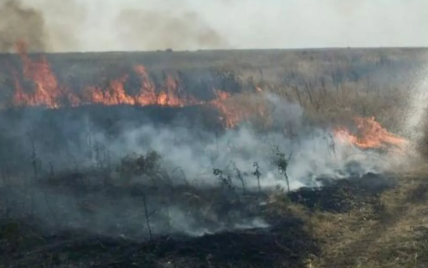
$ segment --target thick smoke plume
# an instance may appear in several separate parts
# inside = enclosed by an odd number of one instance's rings
[[[153,50],[170,48],[180,50],[231,48],[286,48],[319,47],[428,46],[428,38],[425,33],[428,22],[428,3],[424,1],[395,0],[391,1],[383,0],[373,2],[368,0],[355,1],[324,0],[320,1],[300,0],[283,1],[275,0],[265,2],[237,0],[224,1],[210,0],[205,1],[187,0],[174,1],[134,0],[121,1],[111,0],[66,0],[62,1],[46,0],[2,0],[0,29],[1,33],[0,47],[1,51],[10,51],[18,38],[28,41],[30,50],[63,51]]]
[[[21,119],[5,124],[8,130],[2,131],[3,139],[10,139],[9,147],[2,146],[2,168],[4,189],[8,189],[1,196],[11,209],[9,213],[15,217],[31,213],[50,230],[77,229],[92,233],[111,236],[123,236],[134,239],[148,238],[148,231],[144,224],[145,218],[149,213],[152,234],[159,235],[168,233],[196,235],[224,230],[268,226],[259,213],[253,210],[261,205],[254,196],[261,190],[266,193],[280,187],[288,189],[287,179],[279,171],[276,162],[279,153],[285,154],[288,162],[287,173],[291,190],[304,186],[314,187],[322,184],[317,179],[334,179],[360,176],[369,172],[381,172],[388,169],[389,165],[381,153],[370,153],[342,143],[333,136],[328,127],[314,127],[307,122],[302,108],[268,94],[265,99],[272,110],[272,125],[269,131],[258,131],[250,125],[243,125],[239,128],[216,134],[196,126],[190,127],[181,121],[177,125],[163,126],[152,124],[136,125],[125,121],[119,128],[119,132],[113,134],[99,127],[85,116],[68,120],[63,117],[56,120],[36,110],[21,114]],[[132,153],[145,154],[153,149],[162,157],[159,167],[163,175],[141,176],[121,176],[117,168],[124,157]],[[17,175],[8,175],[7,171],[13,161],[13,154],[17,154],[22,172],[28,165],[29,171],[12,180]],[[220,169],[225,176],[229,176],[235,191],[221,189],[221,180],[213,173],[213,169]],[[231,200],[237,191],[250,197],[247,201],[241,199],[240,206],[224,200]],[[255,161],[260,168],[260,185],[253,174]],[[294,138],[287,134],[287,128],[297,134]],[[109,190],[105,188],[106,178],[113,187]],[[124,114],[123,119],[132,118],[131,114]]]

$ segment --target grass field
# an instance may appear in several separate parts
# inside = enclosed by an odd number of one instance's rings
[[[287,189],[289,168],[293,168],[292,155],[287,161],[279,151],[273,157],[279,157],[272,168],[277,169],[281,187],[257,185],[259,177],[254,161],[268,162],[269,154],[250,145],[260,138],[249,139],[249,143],[238,144],[248,136],[230,134],[237,147],[242,146],[245,152],[234,152],[234,144],[227,144],[222,135],[230,132],[213,123],[212,111],[197,106],[168,108],[164,107],[137,108],[133,107],[92,106],[47,110],[29,107],[24,108],[9,107],[15,88],[12,70],[19,70],[23,67],[18,55],[0,55],[0,89],[3,93],[2,105],[10,108],[0,111],[0,261],[0,267],[269,267],[428,267],[428,224],[427,213],[428,167],[425,162],[425,140],[420,141],[417,152],[421,154],[404,168],[398,164],[381,172],[368,171],[358,175],[347,174],[344,178],[328,178],[321,187]],[[404,138],[410,138],[405,126],[412,103],[411,95],[421,90],[416,84],[422,82],[428,50],[422,48],[350,49],[163,52],[78,53],[46,55],[59,82],[77,92],[90,85],[102,85],[125,74],[131,76],[123,87],[130,93],[140,84],[132,68],[136,65],[144,65],[159,88],[167,74],[172,75],[183,89],[202,99],[210,99],[209,90],[215,87],[231,94],[228,105],[233,106],[232,112],[257,109],[251,99],[258,90],[275,94],[275,98],[285,100],[271,110],[270,118],[264,114],[251,118],[256,133],[280,132],[291,145],[300,132],[291,118],[294,110],[281,110],[283,106],[297,105],[302,125],[320,128],[351,124],[354,117],[374,117],[383,127]],[[164,151],[156,152],[115,159],[114,153],[126,143],[115,142],[133,131],[135,126],[153,125],[153,120],[169,130],[169,134],[148,132]],[[212,164],[213,174],[191,173],[188,169],[198,169],[196,164],[208,151],[201,153],[187,152],[186,147],[201,151],[204,147],[217,149],[217,157],[232,155],[240,156],[234,167]],[[173,149],[174,137],[191,133],[198,123],[192,121],[185,131],[170,127],[180,115],[190,118],[198,117],[206,129],[200,136],[192,133],[187,144]],[[161,159],[176,155],[176,161],[189,157],[185,167],[165,171]],[[329,156],[327,150],[319,152],[315,148],[313,153],[302,152],[309,160],[339,157],[339,153]],[[103,148],[98,147],[96,140],[100,133],[104,134]],[[25,89],[31,91],[31,83],[20,77]],[[248,162],[250,170],[239,167],[240,160]],[[260,177],[271,172],[262,166]],[[88,120],[96,127],[86,129]],[[303,156],[298,165],[307,165]],[[125,144],[132,149],[135,143]],[[360,162],[363,167],[371,162]]]

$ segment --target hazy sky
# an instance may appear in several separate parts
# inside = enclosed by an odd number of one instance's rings
[[[46,45],[46,50],[58,51],[71,50],[92,51],[115,50],[147,50],[171,48],[175,49],[234,48],[291,48],[316,47],[428,46],[428,0],[238,0],[60,0],[22,0],[24,7],[31,7],[43,14],[45,31],[49,37],[49,45]]]

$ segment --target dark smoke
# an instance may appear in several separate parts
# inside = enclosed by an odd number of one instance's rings
[[[54,52],[79,50],[78,36],[85,16],[85,10],[81,9],[74,1],[63,1],[59,2],[55,1],[43,0],[34,2],[17,0],[0,0],[0,52],[16,52],[15,45],[18,42],[26,42],[29,52]]]
[[[48,47],[47,40],[47,35],[45,27],[45,21],[42,13],[36,9],[25,7],[20,0],[2,0],[0,3],[0,52],[13,52],[15,48],[15,44],[19,40],[26,42],[30,51],[45,51]]]

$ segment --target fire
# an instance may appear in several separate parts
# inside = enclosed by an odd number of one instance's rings
[[[110,81],[109,86],[107,90],[103,90],[102,88],[93,86],[87,88],[85,92],[86,97],[85,100],[89,100],[90,103],[97,103],[110,106],[115,105],[123,104],[134,105],[135,103],[135,99],[128,95],[126,93],[124,89],[124,83],[127,79],[127,76]]]
[[[41,106],[52,109],[67,106],[87,105],[92,103],[110,106],[115,105],[132,105],[145,106],[152,105],[176,107],[182,107],[190,105],[206,105],[217,108],[221,115],[220,119],[227,128],[235,127],[239,123],[255,115],[259,115],[266,119],[267,115],[266,105],[248,95],[234,96],[223,90],[213,89],[215,99],[210,101],[201,101],[188,94],[181,86],[178,80],[171,75],[166,75],[160,86],[156,85],[143,65],[136,65],[133,70],[140,80],[140,85],[136,93],[130,95],[125,89],[125,84],[129,78],[128,74],[108,82],[106,87],[94,86],[87,86],[80,95],[60,84],[45,56],[36,61],[28,55],[25,44],[21,42],[16,46],[23,65],[22,76],[18,75],[17,71],[12,70],[15,88],[12,102],[14,106]],[[390,133],[372,118],[356,118],[355,122],[358,130],[355,135],[345,128],[337,128],[334,133],[341,140],[362,148],[377,148],[389,146],[403,147],[407,142],[402,138]],[[26,81],[32,82],[33,88],[32,92],[27,92],[21,83],[20,76]],[[256,87],[256,92],[262,92],[261,87]]]
[[[215,99],[210,101],[201,101],[188,94],[181,86],[178,80],[171,75],[166,75],[163,83],[156,85],[143,65],[138,65],[134,67],[133,72],[139,77],[140,85],[136,93],[130,95],[125,89],[125,85],[129,78],[128,74],[112,80],[108,82],[106,86],[90,85],[85,88],[78,94],[59,83],[46,57],[42,57],[36,60],[28,55],[25,43],[17,43],[17,51],[19,54],[23,65],[21,77],[15,70],[12,70],[12,75],[14,79],[15,89],[12,102],[13,106],[41,106],[46,108],[53,109],[68,106],[76,107],[76,106],[92,104],[100,104],[108,106],[117,105],[133,105],[144,106],[153,105],[175,107],[182,107],[190,105],[205,105],[217,108],[221,115],[220,119],[226,127],[234,127],[243,120],[247,119],[252,115],[257,114],[261,115],[266,113],[265,107],[250,101],[242,101],[242,97],[239,102],[231,101],[231,94],[221,90],[213,89]],[[31,92],[21,84],[22,80],[32,82],[33,86]],[[261,92],[261,88],[257,88],[257,92]]]
[[[69,102],[75,105],[76,98],[69,94],[63,94],[64,88],[61,88],[56,78],[51,69],[50,65],[44,56],[40,61],[34,61],[26,54],[26,48],[24,43],[17,43],[17,51],[19,52],[23,65],[23,75],[24,79],[34,82],[34,93],[25,93],[16,73],[14,75],[14,80],[16,89],[13,100],[15,105],[34,106],[45,106],[51,108],[58,108],[60,99],[68,98]]]
[[[394,134],[389,132],[384,128],[376,121],[374,117],[364,118],[358,117],[354,119],[357,129],[357,133],[353,134],[347,129],[343,127],[339,127],[335,129],[335,135],[338,139],[342,141],[356,146],[360,148],[366,149],[375,148],[386,148],[392,146],[399,149],[403,149],[408,142],[407,140]]]
[[[134,71],[140,78],[140,87],[139,92],[135,95],[131,95],[126,92],[124,85],[128,79],[128,75],[110,81],[106,89],[99,86],[89,86],[85,89],[82,96],[78,96],[66,88],[60,85],[46,58],[44,57],[37,61],[30,58],[27,53],[26,48],[24,43],[17,43],[17,50],[21,58],[23,65],[23,79],[33,82],[34,87],[32,92],[25,92],[18,75],[14,72],[15,93],[13,99],[14,106],[42,106],[48,108],[58,108],[67,105],[75,106],[92,103],[102,104],[110,106],[123,104],[128,105],[137,105],[142,106],[153,105],[177,107],[182,107],[188,105],[194,105],[203,103],[188,95],[182,90],[180,90],[178,82],[170,75],[167,76],[161,88],[156,88],[155,84],[150,78],[144,66],[140,65],[135,66]]]
[[[136,99],[137,103],[144,106],[145,105],[149,105],[158,102],[156,92],[156,88],[155,84],[151,81],[146,69],[143,65],[139,65],[135,66],[134,71],[139,75],[141,87],[139,96]]]
[[[185,93],[183,90],[180,90],[178,82],[171,76],[167,75],[164,84],[159,93],[156,93],[157,91],[155,84],[151,80],[147,72],[145,67],[141,65],[137,65],[134,69],[137,74],[139,74],[141,85],[140,92],[135,98],[136,101],[135,104],[143,106],[150,105],[168,106],[175,107],[183,107],[189,105],[203,104],[199,101]]]
[[[264,117],[267,115],[267,111],[265,103],[261,100],[256,98],[251,98],[251,96],[243,95],[237,96],[232,99],[228,93],[220,91],[215,91],[217,98],[216,100],[210,102],[210,104],[216,108],[220,112],[221,116],[220,118],[225,126],[229,128],[232,128],[236,126],[241,122],[250,118],[250,117],[258,115]]]

